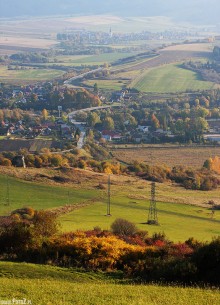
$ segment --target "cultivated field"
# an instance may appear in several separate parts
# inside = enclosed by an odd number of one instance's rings
[[[24,298],[31,301],[31,304],[46,305],[70,305],[74,304],[79,305],[125,305],[129,304],[134,305],[206,305],[218,305],[220,301],[220,294],[218,289],[210,289],[188,288],[167,286],[145,285],[134,285],[128,281],[117,279],[117,274],[113,274],[105,275],[101,273],[82,272],[72,269],[68,269],[49,266],[45,266],[21,263],[0,262],[0,283],[1,287],[0,294],[0,301],[16,299],[21,300]]]
[[[126,163],[130,163],[136,160],[139,162],[144,162],[151,165],[159,165],[163,164],[171,167],[180,165],[183,166],[195,168],[201,168],[206,160],[211,157],[220,156],[220,147],[194,147],[174,146],[158,145],[153,147],[149,145],[145,145],[144,148],[131,146],[127,148],[123,149],[122,147],[119,149],[112,149],[113,156],[117,159],[122,161]]]
[[[97,55],[74,56],[57,56],[55,59],[60,62],[58,63],[61,64],[69,64],[73,66],[78,66],[85,65],[89,66],[94,65],[103,65],[104,63],[108,63],[110,64],[120,59],[121,59],[132,56],[138,53],[134,52],[115,52],[113,53],[105,53]],[[57,64],[55,61],[53,64]]]

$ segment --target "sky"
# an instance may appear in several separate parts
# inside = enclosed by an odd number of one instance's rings
[[[53,15],[74,15],[81,14],[79,15],[98,14],[112,14],[120,16],[165,16],[173,18],[176,21],[182,21],[199,23],[204,24],[214,24],[219,23],[220,4],[220,0],[186,0],[182,1],[176,0],[99,0],[0,0],[0,17],[32,16]]]

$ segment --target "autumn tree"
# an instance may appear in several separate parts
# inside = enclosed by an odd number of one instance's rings
[[[44,121],[46,121],[48,117],[48,111],[45,109],[43,109],[42,112],[42,117]]]
[[[114,124],[114,120],[110,117],[106,117],[103,122],[103,125],[104,129],[110,130],[114,130],[115,126]]]
[[[95,112],[91,112],[87,117],[87,124],[92,127],[93,127],[98,123],[100,122],[100,119],[99,115]]]
[[[159,128],[160,126],[159,120],[157,118],[155,114],[152,114],[151,119],[152,127],[155,129]]]

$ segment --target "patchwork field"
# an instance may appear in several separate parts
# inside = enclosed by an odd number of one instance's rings
[[[209,289],[189,288],[165,286],[131,284],[129,281],[117,279],[118,275],[113,273],[108,275],[100,273],[83,272],[78,270],[54,267],[21,263],[0,262],[0,283],[1,287],[0,294],[0,301],[13,300],[23,300],[24,298],[32,304],[45,305],[53,304],[54,305],[71,305],[73,304],[80,305],[84,304],[89,305],[125,305],[129,304],[134,305],[192,305],[218,305],[220,301],[220,294],[218,289]]]
[[[181,68],[180,64],[185,61],[190,60],[199,60],[206,61],[211,58],[212,46],[209,44],[188,44],[186,45],[178,45],[166,48],[159,51],[158,55],[151,58],[139,59],[136,61],[122,64],[111,68],[111,77],[104,82],[100,81],[100,88],[115,89],[113,90],[121,89],[125,86],[128,86],[144,92],[168,93],[177,92],[183,92],[188,90],[193,91],[218,88],[219,86],[214,83],[203,81],[197,73]],[[84,84],[90,85],[91,81],[86,81]]]

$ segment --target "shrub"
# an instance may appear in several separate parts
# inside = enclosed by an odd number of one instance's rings
[[[117,235],[127,236],[131,236],[135,234],[137,232],[137,228],[136,227],[133,223],[121,218],[118,218],[112,223],[111,228],[113,233]]]

